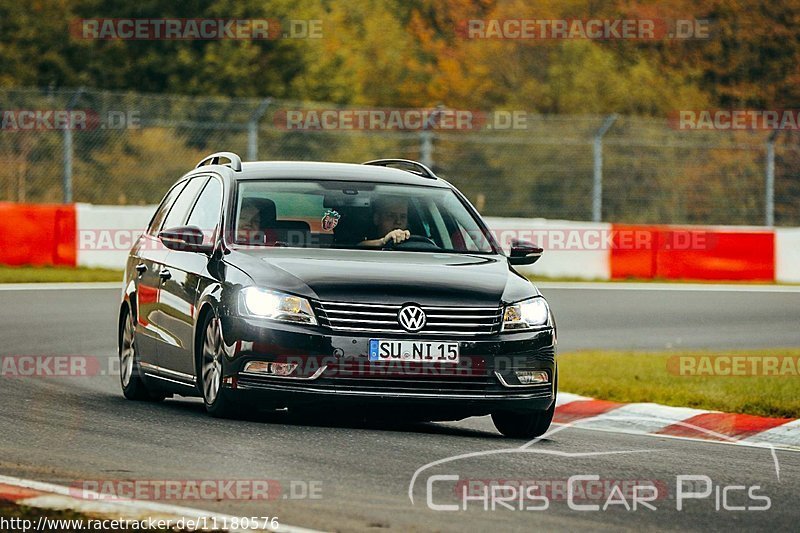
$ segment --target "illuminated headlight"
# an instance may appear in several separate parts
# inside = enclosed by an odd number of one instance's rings
[[[241,291],[241,305],[245,314],[277,320],[317,325],[317,323],[309,302],[304,298],[255,287],[247,287]]]
[[[510,305],[505,308],[503,324],[503,331],[522,330],[547,325],[549,321],[549,308],[544,298],[536,297],[525,301]]]

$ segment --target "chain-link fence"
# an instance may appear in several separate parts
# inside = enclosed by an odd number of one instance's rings
[[[479,127],[441,128],[434,120],[416,128],[385,124],[357,127],[339,122],[333,126],[313,122],[318,110],[364,112],[369,110],[267,99],[226,99],[78,90],[0,89],[3,123],[0,132],[0,200],[26,202],[86,202],[102,204],[141,204],[158,202],[168,186],[210,152],[225,150],[239,153],[244,160],[317,160],[357,162],[386,157],[417,159],[430,164],[438,174],[456,184],[485,215],[651,223],[749,224],[800,225],[800,133],[784,130],[778,135],[768,131],[689,131],[672,128],[666,120],[624,116],[556,116],[507,111],[473,115],[483,117]],[[525,122],[511,126],[496,117],[523,116]]]

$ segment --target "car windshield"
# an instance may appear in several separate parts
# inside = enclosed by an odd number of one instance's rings
[[[427,252],[494,253],[489,236],[453,190],[446,188],[366,182],[291,180],[252,180],[238,183],[235,223],[233,230],[235,244],[243,245],[318,248],[341,248],[390,249]],[[389,234],[403,233],[398,243]]]

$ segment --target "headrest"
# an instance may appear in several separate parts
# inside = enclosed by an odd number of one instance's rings
[[[261,226],[264,227],[273,225],[277,218],[276,207],[274,201],[264,198],[255,198],[250,197],[242,199],[242,208],[249,206],[254,206],[259,210],[261,221]]]

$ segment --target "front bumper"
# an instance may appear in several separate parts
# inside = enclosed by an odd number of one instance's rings
[[[354,403],[362,407],[368,404],[394,404],[463,412],[464,416],[489,413],[495,410],[543,410],[550,407],[555,398],[556,354],[555,332],[552,327],[534,331],[508,333],[477,337],[431,338],[382,334],[368,335],[335,334],[323,327],[290,324],[262,319],[229,316],[222,319],[223,333],[229,356],[225,366],[225,388],[247,399],[273,407],[299,403],[329,402]],[[368,361],[369,339],[378,338],[459,341],[460,359],[459,365],[415,362],[380,363]],[[245,366],[250,361],[286,362],[298,365],[290,378],[244,372]],[[521,385],[514,370],[544,370],[550,378],[546,384]]]

